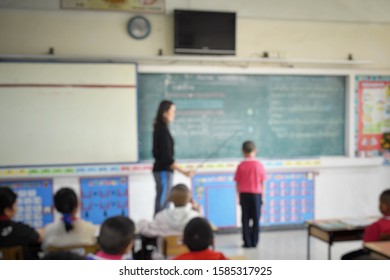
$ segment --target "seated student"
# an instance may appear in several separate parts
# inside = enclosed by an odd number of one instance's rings
[[[38,259],[37,252],[41,241],[42,235],[34,229],[27,225],[21,222],[17,222],[11,221],[15,216],[17,212],[17,207],[16,203],[17,195],[11,188],[7,187],[0,187],[0,247],[7,247],[20,245],[23,246],[24,254],[24,259]],[[32,250],[33,246],[36,250]]]
[[[226,260],[229,259],[221,253],[213,250],[209,248],[213,243],[213,234],[212,229],[209,223],[206,219],[201,217],[196,217],[198,218],[194,218],[185,226],[183,243],[187,246],[190,252],[182,254],[174,258],[174,260]]]
[[[366,227],[363,238],[363,242],[373,242],[381,240],[381,236],[386,235],[390,235],[390,188],[381,193],[379,200],[379,209],[383,216],[383,217],[372,224]],[[342,256],[341,260],[366,259],[373,259],[369,256],[369,252],[364,249],[360,249],[348,253]]]
[[[152,254],[153,250],[156,246],[161,250],[161,246],[157,246],[157,241],[157,237],[163,237],[171,235],[182,235],[184,228],[188,221],[195,217],[200,216],[200,213],[194,209],[194,204],[191,199],[191,193],[187,186],[183,184],[176,184],[171,190],[168,199],[168,201],[173,203],[174,208],[165,208],[156,214],[153,221],[149,221],[143,220],[139,221],[137,228],[142,240],[142,249],[135,254],[135,259],[152,259]],[[154,258],[160,258],[159,253]]]
[[[138,226],[138,234],[148,237],[155,237],[173,235],[182,235],[184,228],[188,221],[195,217],[200,216],[200,213],[192,209],[191,200],[191,194],[187,186],[183,184],[177,184],[171,189],[168,200],[174,204],[174,208],[168,208],[164,209],[157,213],[153,221],[149,221],[143,220],[139,221]]]
[[[127,217],[121,216],[116,216],[106,219],[102,224],[98,238],[98,243],[101,249],[98,253],[94,254],[88,254],[86,258],[90,260],[120,260],[127,259],[125,256],[130,253],[133,246],[135,234],[135,226],[133,221]]]
[[[75,192],[71,188],[65,187],[57,191],[54,197],[54,203],[55,207],[63,216],[61,221],[57,221],[47,225],[45,229],[45,233],[42,246],[43,250],[46,252],[49,246],[63,247],[77,245],[91,245],[96,244],[97,226],[96,226],[90,222],[79,219],[76,215],[78,210],[78,199]]]

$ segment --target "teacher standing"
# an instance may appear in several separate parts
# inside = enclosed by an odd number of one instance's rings
[[[191,176],[193,172],[182,169],[179,165],[177,165],[174,159],[174,141],[169,131],[168,124],[174,121],[175,117],[176,107],[174,103],[167,100],[161,101],[154,121],[153,138],[153,156],[155,160],[153,168],[153,173],[156,185],[155,214],[167,206],[167,199],[169,192],[172,187],[173,175],[173,171],[176,170],[186,176]]]

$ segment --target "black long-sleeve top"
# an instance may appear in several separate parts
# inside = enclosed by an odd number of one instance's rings
[[[153,135],[153,148],[152,152],[155,160],[153,168],[153,171],[173,171],[170,167],[174,162],[174,142],[172,137],[168,128],[165,124],[156,124],[154,128]]]

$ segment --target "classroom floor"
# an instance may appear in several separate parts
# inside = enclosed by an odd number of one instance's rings
[[[307,260],[307,229],[295,229],[293,230],[287,230],[265,231],[260,233],[260,242],[257,248],[249,249],[240,247],[242,244],[241,233],[219,233],[215,234],[215,249],[224,253],[227,257],[231,256],[239,258],[243,256],[247,259],[254,260],[254,259],[267,260]],[[345,253],[360,248],[362,244],[361,241],[348,241],[344,242],[338,242],[334,243],[331,249],[331,259],[339,259]],[[318,239],[312,237],[310,238],[311,246],[311,259],[318,260],[326,260],[328,257],[328,244]]]

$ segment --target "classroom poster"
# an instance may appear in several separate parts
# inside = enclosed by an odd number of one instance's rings
[[[14,219],[15,221],[19,221],[27,224],[35,228],[42,228],[47,224],[52,223],[54,219],[53,214],[53,184],[51,179],[38,179],[34,180],[30,180],[0,181],[0,186],[10,186],[17,195],[17,213]]]
[[[118,215],[125,216],[129,216],[128,197],[128,176],[117,176],[115,177],[96,177],[80,178],[81,194],[81,215],[82,219],[90,221],[95,224],[100,224],[109,217]]]
[[[303,225],[306,221],[314,219],[314,174],[311,172],[280,172],[276,173],[269,173],[266,181],[265,188],[262,211],[261,222],[261,226]]]
[[[390,81],[386,80],[379,80],[374,77],[369,77],[371,78],[359,81],[358,86],[358,128],[357,151],[364,151],[381,150],[381,142],[384,132],[390,132]]]

